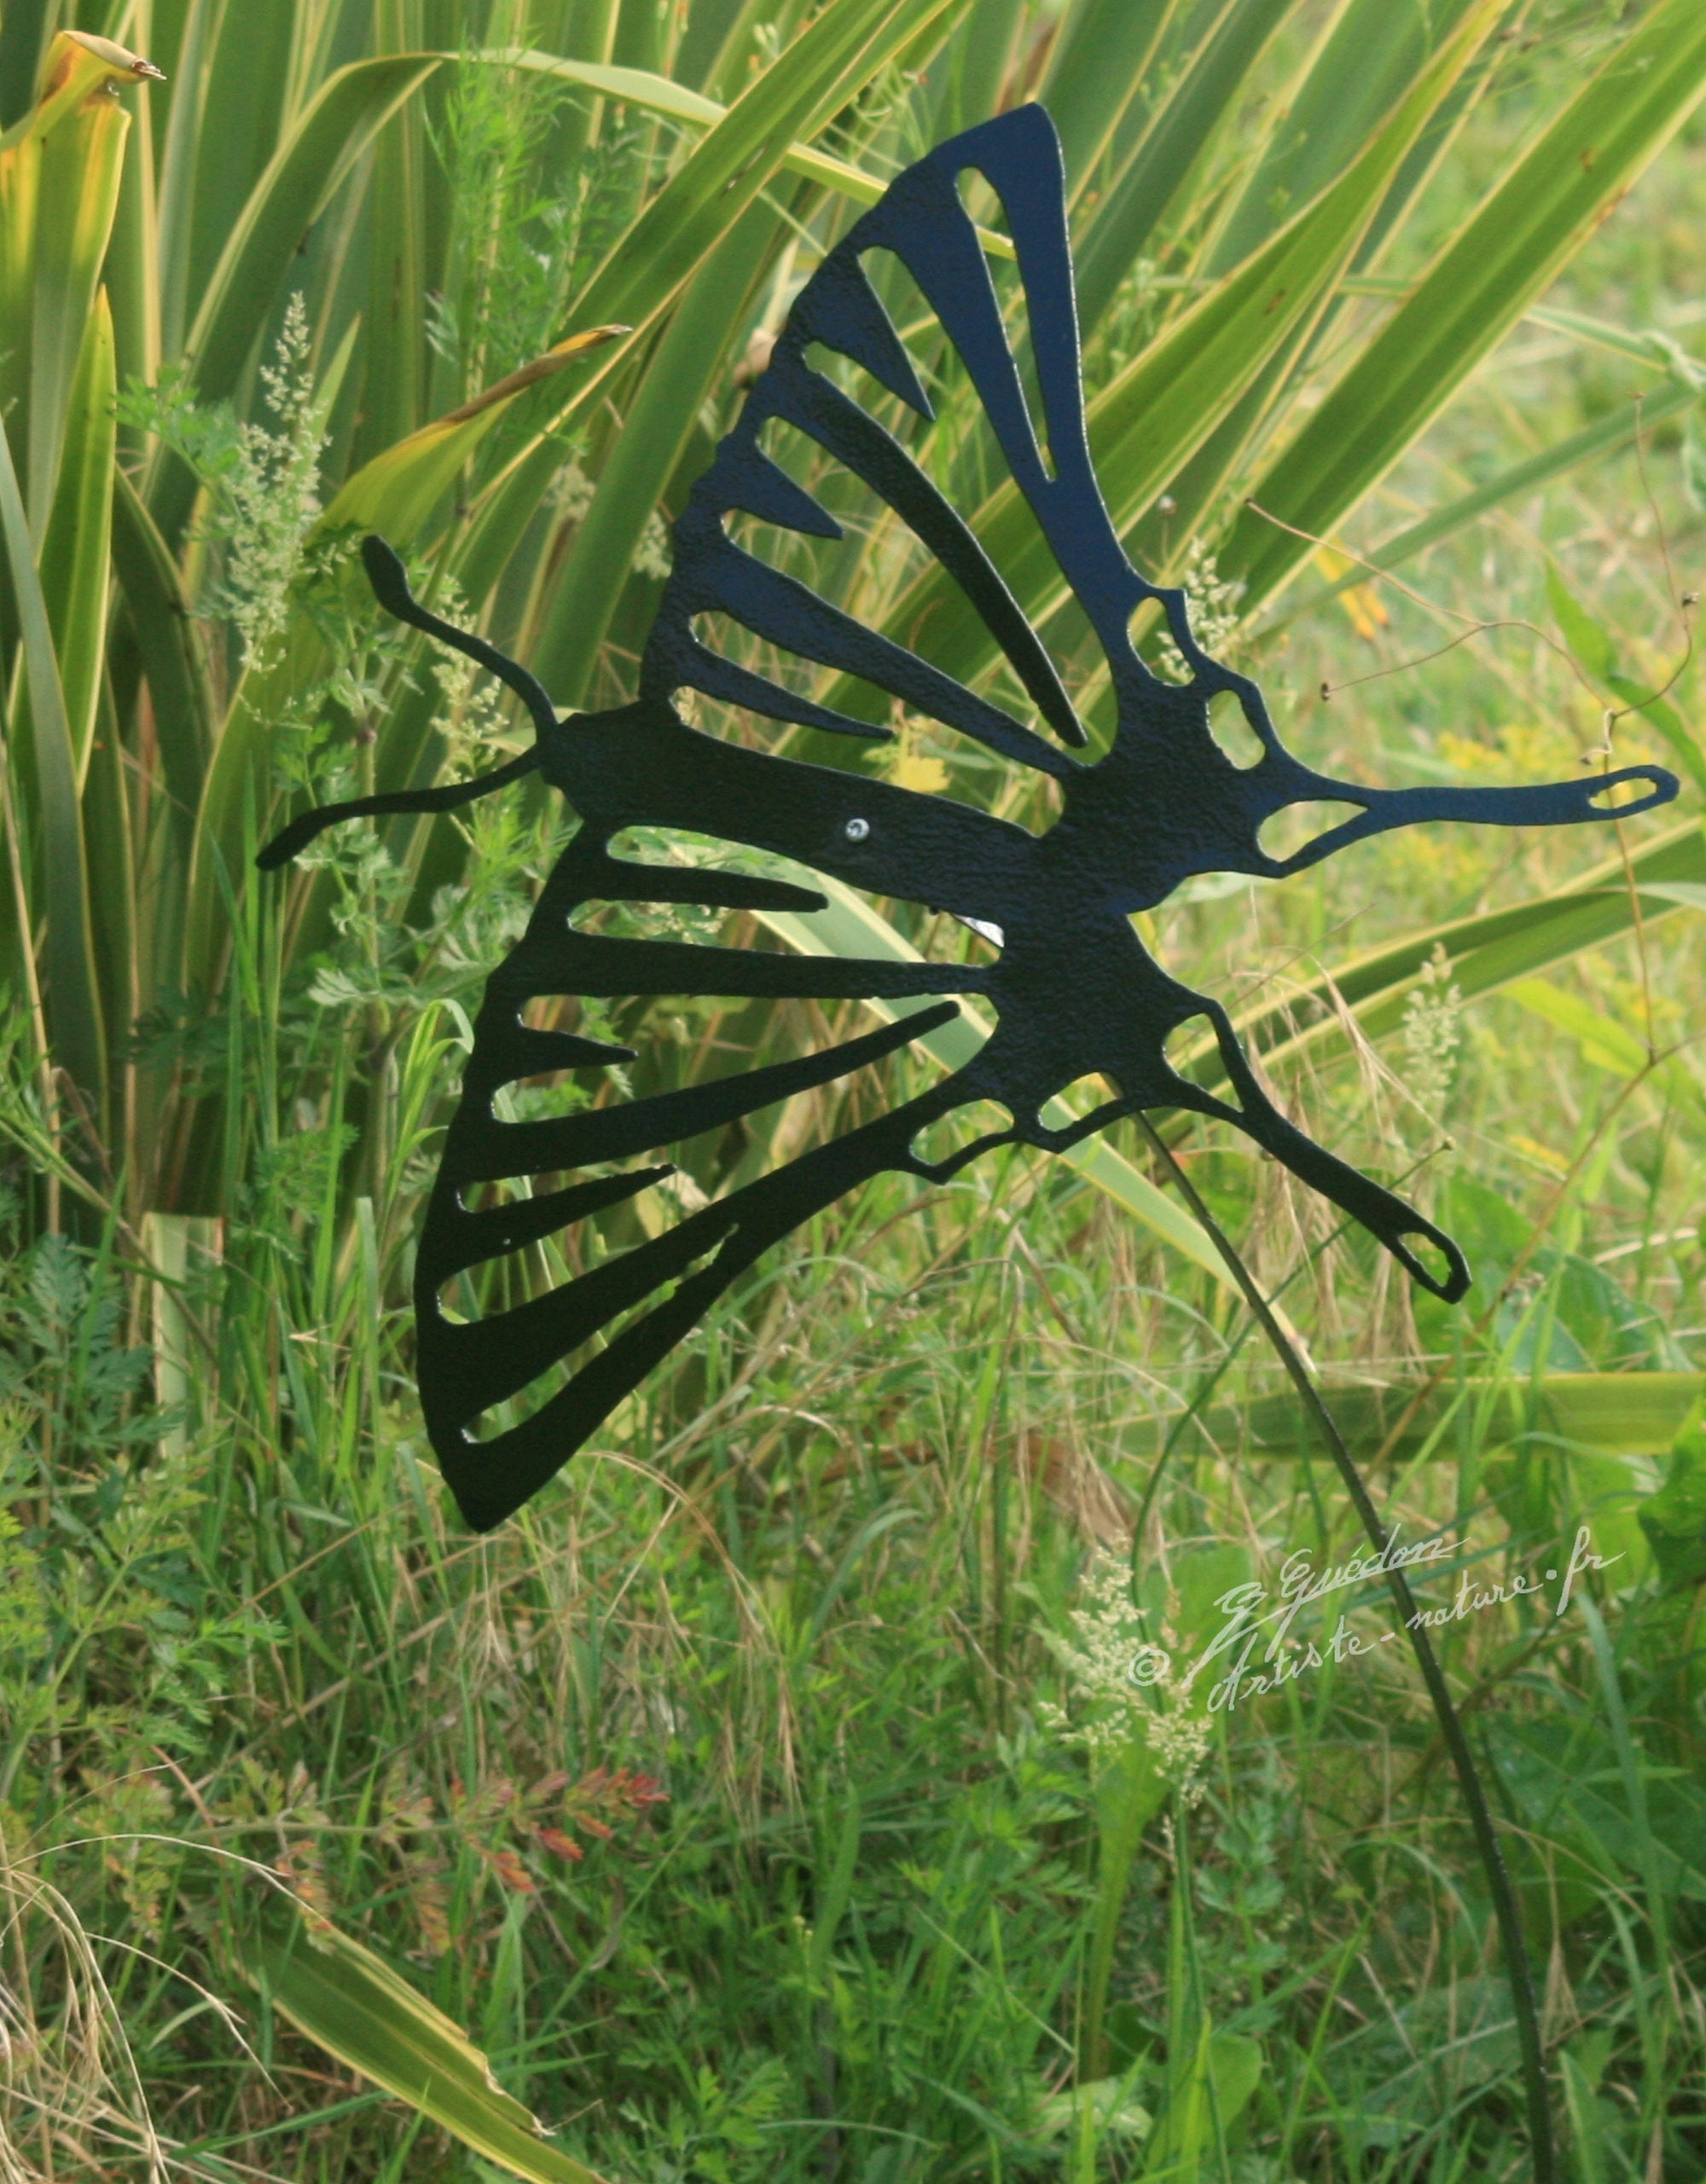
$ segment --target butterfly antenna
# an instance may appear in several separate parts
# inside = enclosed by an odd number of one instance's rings
[[[387,542],[377,535],[368,535],[361,547],[363,562],[376,599],[394,617],[419,629],[488,669],[524,700],[541,735],[549,734],[558,725],[557,713],[546,691],[531,673],[479,636],[456,628],[421,605],[411,592],[403,561]]]
[[[417,790],[384,793],[321,807],[300,815],[264,846],[256,859],[260,869],[271,871],[292,861],[325,829],[354,818],[407,814],[431,814],[459,808],[529,774],[538,768],[540,755],[538,745],[507,764],[467,781]],[[402,559],[383,538],[371,534],[363,541],[362,559],[376,600],[395,617],[421,629],[488,669],[522,698],[542,735],[557,727],[556,712],[542,685],[527,670],[478,636],[458,629],[421,605],[411,592]]]

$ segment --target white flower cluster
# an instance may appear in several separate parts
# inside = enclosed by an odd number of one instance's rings
[[[558,472],[551,490],[551,499],[559,515],[568,524],[577,524],[583,518],[591,503],[595,489],[593,481],[588,478],[577,458],[571,457]]]
[[[668,524],[660,512],[654,509],[647,517],[630,561],[633,572],[658,580],[668,577],[672,567]],[[589,511],[596,489],[595,482],[588,478],[577,458],[572,457],[559,471],[552,490],[552,500],[560,516],[568,524],[579,524]]]
[[[1207,1717],[1191,1711],[1183,1693],[1170,1691],[1175,1679],[1172,1654],[1145,1637],[1146,1614],[1131,1602],[1129,1571],[1123,1561],[1099,1549],[1082,1584],[1083,1603],[1070,1614],[1076,1644],[1043,1633],[1067,1679],[1075,1703],[1070,1711],[1046,1701],[1038,1709],[1040,1721],[1053,1733],[1083,1744],[1093,1757],[1109,1754],[1138,1741],[1145,1742],[1164,1774],[1192,1804],[1202,1793],[1193,1780],[1208,1750],[1210,1730]]]
[[[1239,621],[1238,606],[1245,588],[1243,582],[1220,579],[1216,555],[1195,538],[1187,548],[1179,581],[1187,595],[1192,632],[1200,649],[1218,659],[1229,649]],[[1167,674],[1187,682],[1193,673],[1169,635],[1164,633],[1158,641],[1159,661]]]
[[[246,668],[266,667],[286,624],[289,593],[304,542],[321,512],[316,480],[325,443],[316,410],[310,361],[311,335],[304,299],[299,291],[287,304],[273,364],[261,367],[260,379],[277,429],[251,423],[240,426],[229,473],[223,480],[227,553],[220,604],[239,632]]]
[[[631,566],[635,573],[660,581],[668,577],[672,568],[668,528],[661,514],[654,509],[648,516],[632,557]]]
[[[444,774],[450,779],[464,779],[491,764],[496,740],[502,733],[502,688],[489,674],[467,655],[436,642],[432,672],[442,700],[431,725],[445,743]],[[455,580],[446,579],[441,585],[434,606],[445,619],[461,627],[471,626],[472,616]]]
[[[1175,1783],[1187,1805],[1194,1807],[1204,1793],[1208,1784],[1198,1773],[1207,1756],[1212,1735],[1208,1716],[1190,1712],[1181,1706],[1169,1713],[1150,1712],[1145,1718],[1145,1735],[1162,1775]]]
[[[1436,1119],[1452,1083],[1461,1034],[1462,995],[1451,976],[1451,965],[1442,943],[1436,942],[1407,1003],[1403,1028],[1407,1088],[1418,1104]]]

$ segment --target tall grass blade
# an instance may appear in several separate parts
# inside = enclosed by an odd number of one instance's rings
[[[374,1954],[353,1938],[322,1926],[310,1932],[299,1924],[287,1941],[263,1947],[255,1964],[272,2006],[333,2056],[437,2123],[478,2155],[532,2184],[603,2184],[595,2172],[550,2146],[531,2113],[498,2087],[485,2058],[449,2019]]]
[[[3,418],[0,420],[0,532],[21,629],[22,688],[27,692],[28,745],[39,818],[40,884],[44,918],[43,965],[54,1052],[96,1115],[100,1115],[106,1092],[105,1040],[96,971],[77,758],[46,605],[34,559],[29,526]],[[20,945],[32,947],[32,937],[26,931]]]
[[[648,205],[594,275],[580,302],[589,322],[623,322],[642,330],[667,304],[783,164],[795,139],[809,137],[915,39],[965,6],[961,0],[843,0],[818,15],[729,109]]]
[[[281,143],[235,219],[195,312],[184,346],[184,368],[200,399],[210,403],[229,397],[290,277],[301,239],[386,122],[441,65],[436,55],[387,55],[348,64],[328,80]],[[187,482],[180,465],[165,473],[176,484],[157,486],[151,498],[157,520],[170,538],[187,504]]]
[[[1485,483],[1379,542],[1334,582],[1294,601],[1289,599],[1270,625],[1274,630],[1358,584],[1367,582],[1371,571],[1390,571],[1459,532],[1481,517],[1523,497],[1586,465],[1623,451],[1656,426],[1687,413],[1700,402],[1700,391],[1695,386],[1674,382],[1570,436],[1539,454],[1502,469]]]
[[[1536,298],[1706,94],[1706,19],[1691,0],[1659,0],[1434,261],[1430,270],[1256,486],[1221,553],[1222,570],[1245,581],[1250,605],[1268,597],[1308,557],[1310,543],[1268,520],[1270,516],[1314,537],[1330,533],[1435,418],[1478,362]]]

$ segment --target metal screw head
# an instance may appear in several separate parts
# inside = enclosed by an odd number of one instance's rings
[[[862,842],[868,838],[871,831],[870,821],[862,817],[854,817],[846,821],[844,831],[846,838],[851,842]]]

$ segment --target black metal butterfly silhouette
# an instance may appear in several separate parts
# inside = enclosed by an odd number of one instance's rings
[[[1605,791],[1639,779],[1651,792],[1619,808],[1623,818],[1672,799],[1676,779],[1651,765],[1540,787],[1376,791],[1312,772],[1282,747],[1256,685],[1208,657],[1192,638],[1184,592],[1152,586],[1130,565],[1100,496],[1088,449],[1059,145],[1046,112],[1031,104],[948,141],[899,177],[809,279],[738,419],[674,526],[674,561],[630,705],[563,719],[525,669],[421,607],[383,541],[363,546],[371,584],[387,610],[490,668],[527,703],[539,739],[525,756],[470,784],[367,798],[305,814],[267,847],[263,866],[284,863],[328,824],[363,814],[449,809],[539,769],[579,814],[579,829],[548,878],[524,936],[490,977],[420,1242],[415,1284],[420,1391],[432,1443],[467,1522],[490,1529],[536,1492],[762,1253],[839,1196],[886,1169],[939,1182],[989,1147],[1013,1141],[1057,1151],[1134,1109],[1183,1108],[1233,1124],[1367,1228],[1426,1289],[1454,1301],[1470,1280],[1458,1247],[1414,1208],[1308,1138],[1262,1092],[1220,1004],[1169,977],[1145,950],[1130,920],[1193,875],[1224,870],[1278,878],[1386,829],[1436,819],[1544,826],[1609,819]],[[905,266],[972,379],[1004,460],[1105,655],[1118,713],[1111,747],[1093,763],[1072,756],[1088,739],[1052,661],[968,525],[890,432],[807,357],[821,344],[929,421],[931,403],[862,261],[890,252]],[[998,1022],[976,1057],[928,1089],[530,1300],[469,1322],[444,1315],[446,1284],[642,1193],[673,1173],[668,1163],[596,1175],[868,1067],[956,1013],[952,993],[982,996]],[[731,515],[829,540],[842,528],[760,445],[772,420],[800,431],[883,501],[958,583],[1036,710],[1034,728],[744,549],[729,534]],[[538,998],[670,996],[905,1002],[911,1014],[802,1057],[540,1120],[500,1120],[494,1099],[520,1080],[629,1061],[629,1050],[523,1021]],[[777,650],[874,686],[902,705],[1059,785],[1059,817],[1041,835],[944,797],[734,744],[688,726],[672,700],[683,689],[769,720],[865,739],[886,734],[714,651],[694,625],[725,615]],[[679,830],[778,854],[868,892],[948,912],[995,942],[998,959],[982,965],[829,959],[585,931],[577,917],[611,901],[768,912],[821,909],[821,895],[748,872],[654,866],[611,854],[613,837],[635,826]],[[982,175],[1003,206],[1022,280],[1042,418],[1033,418],[980,241],[957,189],[965,170]],[[1258,828],[1286,805],[1329,799],[1361,812],[1280,860],[1258,846]],[[1163,1051],[1170,1033],[1193,1017],[1213,1026],[1232,1098],[1177,1073]],[[938,1117],[989,1100],[1013,1121],[935,1161],[916,1142]],[[1155,600],[1192,679],[1180,685],[1153,674],[1133,646],[1132,616]],[[1262,752],[1240,769],[1210,733],[1210,699],[1232,692]],[[481,1440],[470,1431],[582,1352],[589,1354],[531,1415]],[[1049,1127],[1042,1112],[1065,1087],[1100,1076],[1117,1093],[1068,1127]],[[531,1195],[480,1204],[482,1187],[579,1175]],[[1430,1272],[1409,1241],[1431,1243],[1447,1271]]]

